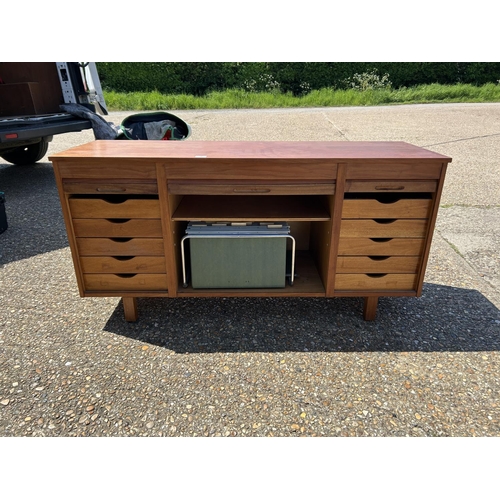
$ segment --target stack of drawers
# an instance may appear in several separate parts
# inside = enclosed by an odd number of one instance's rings
[[[158,190],[155,185],[118,187],[109,186],[98,189],[100,194],[79,193],[70,195],[68,201],[81,271],[84,292],[109,292],[118,294],[133,292],[167,292],[167,279],[161,219],[160,206],[157,194],[147,194]],[[127,194],[114,194],[118,191],[125,191]]]
[[[394,192],[389,188],[385,191],[379,191],[380,187],[367,183],[363,193],[363,183],[357,182],[352,191],[345,194],[343,205],[335,283],[335,289],[339,291],[366,291],[370,292],[407,291],[416,290],[421,266],[430,214],[433,203],[432,194],[436,187],[432,182],[425,185],[408,182],[403,186],[397,186],[398,191]],[[420,191],[427,188],[430,192]]]

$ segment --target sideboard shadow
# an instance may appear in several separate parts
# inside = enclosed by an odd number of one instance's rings
[[[427,352],[454,351],[491,351],[500,349],[500,312],[497,307],[476,290],[425,283],[421,298],[381,297],[376,320],[369,322],[362,320],[362,298],[214,298],[164,299],[156,298],[138,299],[140,306],[139,320],[128,324],[123,318],[123,308],[121,300],[105,327],[106,331],[162,347],[180,353],[245,352],[392,352],[416,351]]]

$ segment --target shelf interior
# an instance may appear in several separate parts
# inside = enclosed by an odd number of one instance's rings
[[[283,220],[308,221],[324,221],[331,220],[326,196],[310,195],[240,196],[208,195],[184,195],[172,216],[173,221],[190,221],[194,220],[213,221],[279,221]]]
[[[212,295],[217,296],[237,296],[241,295],[250,296],[308,296],[315,297],[325,296],[325,289],[311,254],[307,251],[300,251],[296,253],[295,274],[294,284],[291,286],[288,282],[284,288],[231,288],[203,289],[201,288],[193,289],[191,285],[184,287],[180,284],[178,290],[178,295],[208,296]]]

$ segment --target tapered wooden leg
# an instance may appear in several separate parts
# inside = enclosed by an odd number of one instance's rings
[[[135,322],[138,317],[137,306],[137,302],[135,297],[122,297],[123,303],[125,320],[129,322]]]
[[[363,312],[364,320],[368,321],[375,320],[377,309],[378,301],[379,297],[377,296],[364,297],[364,308]]]

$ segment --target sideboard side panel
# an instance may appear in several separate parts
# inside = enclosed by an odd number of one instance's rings
[[[436,191],[433,195],[433,205],[429,220],[428,229],[427,227],[426,243],[422,255],[422,259],[420,267],[420,274],[417,283],[417,297],[422,294],[423,285],[427,264],[430,252],[431,245],[436,223],[439,207],[441,196],[443,189],[447,167],[447,163],[443,163],[441,167],[441,173]]]
[[[63,179],[61,173],[61,164],[57,161],[53,161],[54,172],[60,200],[64,220],[69,244],[77,282],[79,293],[82,298],[84,295],[83,275],[80,263],[77,244],[73,226],[69,203],[68,195],[64,192],[63,183]]]

